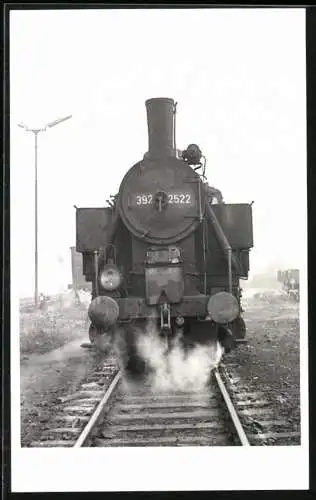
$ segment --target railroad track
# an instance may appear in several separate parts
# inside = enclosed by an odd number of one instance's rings
[[[239,444],[250,445],[221,378],[219,371],[215,369],[211,384],[203,391],[184,391],[152,392],[150,387],[143,384],[131,384],[117,380],[117,390],[113,392],[112,400],[94,432],[91,436],[87,438],[86,445],[94,447],[121,446],[220,446]]]
[[[109,357],[103,362],[78,391],[61,399],[51,424],[38,441],[32,442],[31,447],[62,447],[181,446],[233,446],[299,444],[299,432],[291,430],[289,423],[275,416],[269,400],[264,393],[256,388],[244,387],[239,379],[234,376],[234,366],[221,364],[218,369],[213,370],[209,385],[202,391],[173,391],[153,392],[149,384],[145,382],[133,383],[123,378],[114,358]]]
[[[95,416],[98,408],[103,409],[106,402],[105,395],[109,393],[109,388],[119,372],[115,357],[109,356],[98,365],[91,375],[90,374],[75,392],[59,398],[55,406],[55,416],[51,418],[47,427],[43,432],[39,440],[30,442],[30,447],[73,447],[87,427],[91,425],[91,421],[94,422]]]
[[[301,439],[300,427],[293,426],[290,418],[286,419],[280,416],[277,412],[275,406],[270,399],[270,394],[262,382],[255,380],[250,384],[246,385],[242,379],[236,375],[236,369],[238,365],[232,362],[226,362],[221,367],[222,376],[225,380],[225,384],[242,423],[251,445],[272,446],[300,445]]]

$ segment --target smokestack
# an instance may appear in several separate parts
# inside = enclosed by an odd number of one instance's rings
[[[175,103],[173,99],[169,98],[153,98],[146,101],[148,129],[149,149],[146,155],[147,158],[153,159],[176,156],[175,137]]]

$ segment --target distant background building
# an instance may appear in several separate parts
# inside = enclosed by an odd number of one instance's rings
[[[75,290],[84,289],[91,291],[91,287],[91,283],[86,281],[84,276],[82,272],[82,254],[76,251],[76,247],[70,247],[71,253],[72,275],[72,283],[68,286]]]
[[[286,270],[279,270],[277,273],[277,278],[280,283],[282,283],[283,287],[283,288],[288,294],[292,296],[298,300],[299,298],[300,283],[299,278],[299,269],[288,269]]]
[[[279,270],[277,273],[277,277],[278,281],[282,283],[287,289],[298,289],[299,287],[299,270],[297,269],[288,269],[286,270]]]

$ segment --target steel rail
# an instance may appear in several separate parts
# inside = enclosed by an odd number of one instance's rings
[[[106,403],[107,403],[110,397],[117,385],[121,378],[121,371],[118,371],[110,385],[106,391],[102,399],[99,403],[87,424],[79,436],[73,447],[82,447],[89,436],[91,432],[98,420]]]
[[[246,446],[250,446],[250,444],[241,423],[236,411],[229,395],[223,382],[219,372],[217,368],[214,371],[215,377],[220,390],[233,423],[238,435],[241,445]]]

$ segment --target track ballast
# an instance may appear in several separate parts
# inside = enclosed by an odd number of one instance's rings
[[[115,358],[107,357],[81,386],[80,390],[63,398],[56,409],[56,413],[49,426],[39,440],[31,443],[32,447],[136,447],[157,446],[220,446],[294,444],[299,444],[299,433],[290,429],[285,420],[276,417],[267,396],[255,386],[250,390],[242,385],[242,381],[234,376],[233,365],[222,364],[210,374],[210,383],[201,391],[183,391],[177,390],[157,391],[145,380],[133,382],[124,378],[116,363]]]

